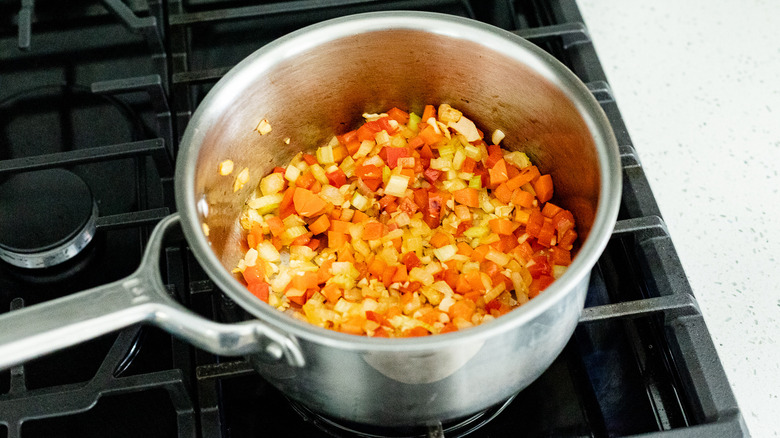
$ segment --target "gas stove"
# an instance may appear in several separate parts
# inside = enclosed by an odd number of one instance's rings
[[[493,437],[510,436],[747,436],[747,430],[690,287],[575,2],[571,0],[536,1],[387,1],[355,0],[264,2],[221,0],[112,0],[38,4],[31,0],[0,2],[0,265],[0,314],[124,278],[136,269],[153,225],[175,210],[172,179],[178,141],[199,102],[222,75],[257,48],[289,32],[329,18],[376,10],[414,9],[460,15],[502,27],[530,40],[559,59],[584,81],[606,112],[620,145],[624,188],[620,214],[612,239],[592,273],[586,307],[574,336],[551,367],[527,389],[500,406],[425,432],[401,435]],[[0,372],[0,437],[140,436],[149,437],[339,436],[380,436],[388,431],[370,430],[320,417],[286,398],[254,372],[245,360],[215,356],[190,346],[153,327],[134,326]],[[193,311],[219,322],[244,319],[243,311],[219,291],[200,268],[182,239],[163,248],[162,274],[170,294]]]

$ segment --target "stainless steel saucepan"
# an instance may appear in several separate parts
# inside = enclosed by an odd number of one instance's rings
[[[416,426],[467,416],[506,400],[536,379],[554,360],[571,336],[583,307],[590,272],[608,241],[616,219],[621,193],[621,179],[618,148],[606,117],[584,84],[553,57],[514,34],[471,20],[433,13],[389,12],[349,16],[310,26],[266,45],[241,62],[219,81],[199,106],[183,135],[176,167],[176,201],[179,212],[162,221],[153,232],[140,269],[124,280],[0,316],[0,367],[7,367],[141,321],[156,325],[204,349],[222,355],[247,355],[258,372],[286,395],[322,415],[378,426]],[[526,152],[544,173],[551,173],[555,183],[555,202],[574,212],[581,244],[569,270],[543,293],[520,308],[481,326],[458,332],[414,339],[377,339],[337,333],[290,318],[253,297],[231,271],[241,257],[242,230],[238,221],[242,207],[259,180],[275,166],[287,162],[300,150],[321,146],[332,134],[354,129],[364,112],[380,112],[395,106],[420,113],[424,104],[448,103],[464,112],[488,133],[498,128],[506,133],[503,147]],[[200,264],[220,289],[257,319],[234,325],[218,324],[195,315],[169,298],[160,279],[157,264],[163,234],[178,222]],[[250,178],[241,190],[233,192],[233,178],[219,175],[218,164],[227,158],[233,160],[237,169],[249,168]],[[273,130],[263,137],[253,130],[261,119],[268,119]]]

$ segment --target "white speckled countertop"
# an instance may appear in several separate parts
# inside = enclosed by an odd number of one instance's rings
[[[749,430],[753,437],[771,437],[780,435],[780,232],[780,7],[780,1],[742,0],[658,0],[650,2],[609,0],[577,0],[636,149],[707,324]]]

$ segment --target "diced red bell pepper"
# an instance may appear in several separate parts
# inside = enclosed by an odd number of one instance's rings
[[[346,184],[347,180],[346,175],[340,167],[336,170],[325,174],[330,184],[338,188]]]

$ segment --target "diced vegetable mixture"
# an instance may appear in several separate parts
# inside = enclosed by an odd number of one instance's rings
[[[347,333],[379,337],[408,337],[445,333],[464,329],[499,317],[538,295],[567,269],[576,237],[574,215],[551,202],[554,184],[549,174],[542,174],[524,153],[504,150],[499,145],[505,135],[497,129],[488,142],[473,121],[445,103],[437,108],[427,104],[421,116],[394,107],[383,114],[364,114],[365,123],[355,130],[336,136],[313,154],[299,153],[284,167],[277,167],[262,180],[240,216],[248,249],[237,267],[252,294],[274,307],[315,325]]]

